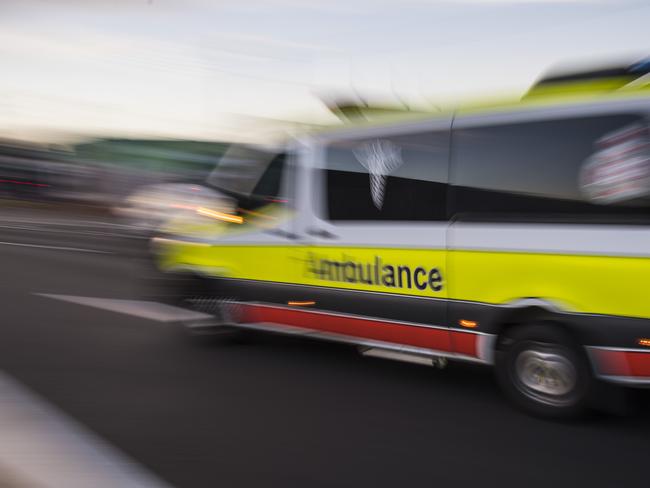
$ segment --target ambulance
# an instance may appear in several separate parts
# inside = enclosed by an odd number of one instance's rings
[[[190,224],[174,222],[151,241],[156,263],[185,302],[211,315],[211,320],[189,322],[189,327],[230,330],[234,327],[303,336],[353,344],[364,354],[440,366],[451,360],[494,366],[499,383],[508,398],[525,411],[545,417],[564,418],[577,415],[590,406],[599,385],[650,386],[650,89],[625,85],[614,90],[566,90],[529,96],[516,104],[492,105],[376,123],[348,125],[298,138],[285,153],[271,154],[246,166],[246,181],[219,187],[219,177],[213,184],[235,201],[232,213],[197,207],[200,218]],[[228,170],[225,182],[238,180]],[[554,86],[566,88],[567,79]]]

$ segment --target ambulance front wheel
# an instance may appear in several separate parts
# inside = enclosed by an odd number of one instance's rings
[[[496,371],[499,384],[509,399],[526,412],[539,416],[554,418],[566,418],[578,416],[585,410],[593,381],[586,356],[563,329],[553,324],[540,323],[514,327],[501,338],[496,356]]]

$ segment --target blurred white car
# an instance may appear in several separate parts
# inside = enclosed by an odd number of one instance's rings
[[[159,184],[142,187],[130,195],[118,206],[113,209],[114,213],[125,221],[137,231],[146,232],[153,231],[173,219],[183,218],[185,221],[200,220],[205,212],[220,212],[226,214],[233,214],[236,208],[234,200],[230,197],[218,191],[196,184],[174,183]]]

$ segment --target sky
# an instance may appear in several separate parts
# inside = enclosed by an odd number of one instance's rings
[[[74,134],[128,137],[164,137],[206,139],[262,139],[267,129],[266,119],[324,124],[334,121],[321,99],[364,97],[368,99],[420,108],[454,105],[463,99],[503,93],[519,96],[545,71],[559,63],[572,66],[604,60],[635,60],[650,55],[650,1],[635,0],[0,0],[0,138],[56,139]]]

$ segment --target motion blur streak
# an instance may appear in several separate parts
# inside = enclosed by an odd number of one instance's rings
[[[239,216],[231,215],[209,209],[200,207],[195,210],[200,215],[207,216],[219,220],[232,223],[241,224],[245,221],[243,218]]]
[[[36,183],[21,181],[12,180],[0,179],[0,183],[8,183],[20,185],[25,185],[39,187],[47,187],[50,185],[40,183]]]
[[[650,2],[635,0],[0,0],[0,400],[0,488],[293,487],[539,486],[648,487],[650,408],[650,369]],[[540,422],[538,417],[574,420],[570,423]]]

